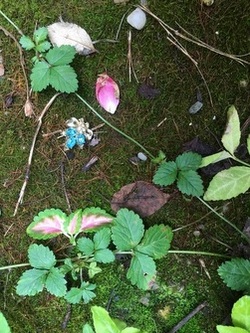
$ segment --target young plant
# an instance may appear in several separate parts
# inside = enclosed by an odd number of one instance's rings
[[[177,186],[180,191],[184,194],[195,196],[202,196],[203,192],[203,187],[202,180],[196,170],[198,169],[201,163],[202,158],[199,154],[191,152],[186,152],[176,157],[176,161],[163,161],[160,165],[153,178],[153,182],[158,185],[167,186],[172,184],[177,180]]]
[[[216,328],[219,333],[249,333],[250,331],[250,315],[249,317],[250,309],[250,296],[243,296],[234,304],[231,315],[233,326],[231,326],[217,325]]]
[[[126,253],[131,256],[131,262],[127,273],[127,277],[133,285],[145,290],[150,288],[156,277],[156,267],[155,260],[163,257],[168,252],[173,235],[170,227],[163,225],[154,225],[145,231],[143,222],[139,216],[132,211],[125,209],[119,210],[115,218],[101,209],[92,207],[82,210],[80,209],[68,216],[59,209],[46,209],[37,215],[27,229],[28,235],[36,239],[44,240],[63,235],[67,237],[73,249],[69,257],[57,260],[54,253],[47,246],[34,244],[30,245],[28,252],[29,263],[9,266],[0,269],[27,266],[33,267],[25,271],[19,279],[16,290],[20,296],[33,296],[45,289],[50,293],[58,297],[64,297],[68,302],[73,304],[81,302],[87,303],[94,298],[96,285],[90,282],[94,276],[102,271],[100,264],[105,264],[113,262],[116,254]],[[67,290],[66,284],[69,275],[74,282],[71,289]],[[84,232],[83,236],[78,236]]]
[[[241,166],[233,166],[216,174],[211,181],[204,195],[204,200],[208,201],[213,200],[227,200],[246,192],[250,187],[250,165],[235,156],[236,151],[239,146],[241,137],[240,124],[238,113],[235,107],[231,106],[228,111],[228,122],[224,133],[221,140],[224,148],[225,149],[220,152],[203,158],[200,167],[201,168],[213,163],[229,158],[241,164]],[[247,139],[247,150],[250,155],[250,134]]]
[[[59,47],[55,47],[51,48],[51,43],[47,40],[48,34],[47,28],[43,27],[38,29],[34,32],[33,39],[24,35],[20,39],[20,43],[23,48],[28,51],[32,50],[35,51],[35,55],[32,59],[34,64],[32,70],[30,78],[31,78],[31,86],[33,91],[39,92],[51,85],[56,91],[70,93],[75,92],[78,88],[78,83],[77,76],[73,68],[69,64],[73,61],[76,51],[74,47],[67,45],[63,45]]]
[[[110,317],[108,312],[103,308],[99,306],[92,306],[91,309],[95,331],[94,331],[92,327],[87,323],[84,325],[82,333],[101,333],[105,332],[110,333],[139,333],[142,331],[138,329],[133,327],[127,327],[126,323],[117,319],[113,319]]]

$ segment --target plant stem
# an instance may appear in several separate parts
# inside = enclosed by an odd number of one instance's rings
[[[202,255],[216,257],[220,257],[226,259],[231,259],[231,257],[226,255],[216,253],[201,251],[182,250],[170,250],[169,249],[168,254],[183,254],[198,255]]]
[[[215,214],[221,219],[228,224],[238,232],[250,245],[250,238],[245,234],[231,222],[223,216],[220,214],[207,203],[201,198],[199,197],[196,198],[199,200]]]
[[[28,263],[22,263],[20,264],[16,264],[5,266],[0,267],[0,271],[3,270],[9,270],[13,268],[16,268],[30,266],[30,264]]]
[[[79,94],[75,93],[75,94],[90,110],[98,117],[107,125],[126,138],[142,149],[149,157],[153,159],[154,157],[146,148],[137,141],[130,136],[123,132],[119,129],[113,125],[100,115],[91,105],[87,103],[87,101],[82,98]]]
[[[0,9],[0,14],[15,28],[17,30],[19,34],[24,35],[22,31],[18,28],[12,20],[7,17],[9,16],[6,16]]]
[[[247,163],[241,160],[236,157],[231,155],[231,158],[237,162],[242,164],[248,167],[250,167],[250,165]]]

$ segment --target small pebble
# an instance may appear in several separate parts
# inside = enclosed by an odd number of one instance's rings
[[[144,153],[140,152],[137,154],[137,158],[138,156],[139,160],[144,161],[148,160],[147,159],[147,157]]]

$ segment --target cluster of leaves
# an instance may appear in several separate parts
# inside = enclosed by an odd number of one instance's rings
[[[131,262],[127,273],[127,277],[133,285],[145,290],[150,288],[156,276],[156,265],[154,260],[162,257],[168,253],[173,235],[171,229],[164,225],[156,225],[146,230],[140,217],[132,211],[124,208],[119,210],[115,218],[99,208],[94,207],[83,210],[78,210],[68,216],[59,209],[47,209],[37,215],[27,229],[27,234],[36,239],[49,239],[63,233],[74,247],[73,256],[57,261],[52,250],[43,245],[32,244],[29,248],[28,253],[29,263],[32,268],[24,272],[20,278],[16,290],[18,294],[32,296],[46,289],[50,293],[58,297],[63,297],[71,304],[82,302],[87,303],[95,297],[95,284],[83,280],[83,271],[89,280],[102,271],[100,265],[113,262],[117,253],[125,252],[131,255]],[[66,286],[68,273],[79,286],[67,290]],[[76,238],[81,232],[90,233],[89,235]],[[109,249],[112,240],[112,244],[113,252]]]
[[[217,331],[220,333],[249,333],[250,331],[250,315],[249,317],[250,309],[250,296],[243,296],[234,304],[231,315],[233,326],[231,326],[217,325]]]
[[[160,165],[153,178],[153,182],[158,185],[167,186],[172,184],[177,180],[177,186],[180,191],[184,194],[196,196],[202,196],[204,191],[203,188],[202,180],[200,176],[197,171],[200,166],[202,158],[199,154],[191,152],[186,152],[176,157],[176,161],[163,161]]]
[[[221,265],[218,269],[218,273],[223,280],[223,281],[227,286],[233,290],[240,291],[244,291],[248,293],[250,293],[250,260],[242,258],[234,258],[229,261],[227,261]]]
[[[246,192],[250,187],[250,165],[242,161],[235,156],[236,151],[240,144],[241,135],[239,118],[238,113],[235,107],[231,106],[228,110],[228,120],[226,128],[221,140],[224,150],[215,154],[203,158],[200,167],[204,167],[212,163],[215,163],[225,159],[230,158],[242,164],[241,166],[233,166],[226,170],[224,170],[215,175],[211,181],[204,195],[204,199],[208,201],[213,200],[227,200]],[[250,134],[247,139],[247,150],[250,155]]]
[[[59,47],[52,47],[51,43],[47,40],[48,34],[47,28],[43,27],[38,29],[34,32],[33,39],[23,35],[20,39],[20,43],[25,50],[33,50],[37,54],[33,58],[34,65],[31,74],[31,84],[33,91],[39,92],[51,85],[56,91],[69,93],[74,92],[78,89],[78,83],[77,76],[73,68],[70,64],[74,59],[76,52],[74,47],[67,45],[63,45]]]
[[[95,333],[101,333],[105,332],[110,333],[138,333],[142,332],[138,329],[133,327],[127,327],[126,323],[117,319],[112,319],[109,315],[109,314],[104,308],[97,306],[92,306],[91,309],[95,331]],[[92,327],[87,323],[86,323],[83,328],[83,333],[94,333],[94,331]]]

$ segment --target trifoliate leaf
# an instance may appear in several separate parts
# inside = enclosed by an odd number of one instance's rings
[[[55,47],[48,52],[45,57],[48,62],[53,66],[61,66],[70,64],[73,60],[76,53],[74,47],[67,45],[63,45],[59,47]]]
[[[108,247],[110,243],[111,239],[111,233],[110,229],[106,228],[102,228],[104,229],[100,230],[95,234],[93,239],[95,247],[95,250],[104,249]]]
[[[75,92],[78,88],[78,83],[77,76],[74,70],[71,66],[67,65],[62,65],[60,66],[54,66],[50,68],[50,80],[49,82],[52,87],[57,91],[69,93]]]
[[[23,49],[24,48],[26,50],[30,50],[36,47],[35,46],[35,45],[31,38],[23,35],[20,39],[19,41]]]
[[[233,290],[250,292],[250,260],[245,259],[241,258],[235,258],[228,261],[227,261],[221,265],[218,269],[218,273],[219,275],[223,280],[226,285]]]
[[[160,225],[155,225],[146,230],[145,234],[140,244],[136,247],[136,251],[138,251],[144,254],[146,254],[155,259],[158,259],[162,257],[167,254],[168,249],[169,250],[172,238],[173,238],[173,234],[170,227],[169,227],[162,224]]]
[[[180,170],[186,171],[187,170],[196,170],[198,169],[200,165],[202,160],[202,156],[196,153],[192,152],[185,152],[177,157],[175,163],[176,161],[177,168]]]
[[[208,201],[213,200],[227,200],[246,192],[250,187],[250,168],[245,166],[234,166],[236,167],[231,167],[216,174],[211,181],[204,195],[204,199]]]
[[[68,302],[72,304],[76,304],[83,300],[85,304],[89,303],[96,295],[95,294],[92,290],[93,290],[97,287],[96,286],[95,284],[91,284],[88,282],[82,282],[81,287],[79,288],[71,288],[69,292],[68,291],[65,297],[65,298]]]
[[[34,68],[33,66],[32,72],[30,76],[31,80],[31,84],[33,91],[38,92],[42,91],[43,89],[47,88],[50,83],[50,66],[47,62],[43,61],[38,61],[40,62],[35,63]]]
[[[101,272],[103,270],[99,267],[98,267],[96,262],[91,262],[88,269],[88,274],[90,278],[92,278],[97,274]]]
[[[115,257],[112,251],[106,248],[107,249],[102,249],[95,251],[94,257],[96,261],[96,262],[107,263],[113,262],[115,259]]]
[[[40,44],[36,46],[36,51],[40,53],[44,53],[50,49],[51,48],[51,44],[47,41],[45,41]]]
[[[156,271],[156,266],[154,260],[150,257],[149,256],[136,251],[133,257],[132,258],[131,263],[129,269],[127,273],[127,277],[131,282],[134,285],[141,289],[146,290],[150,288],[150,283],[155,279]]]
[[[16,290],[17,294],[21,296],[33,296],[42,291],[44,287],[46,279],[48,272],[48,270],[35,269],[32,269],[25,271],[21,276],[18,282]]]
[[[11,333],[11,331],[7,321],[2,312],[0,312],[0,321],[1,333]]]
[[[92,311],[94,325],[95,331],[97,333],[104,333],[104,327],[105,329],[105,333],[120,333],[121,331],[117,326],[108,313],[105,309],[99,306],[92,306],[91,309],[91,313]]]
[[[246,295],[242,297],[235,303],[234,304],[231,315],[234,326],[243,328],[247,330],[247,332],[250,332],[250,296]]]
[[[54,268],[51,268],[47,277],[45,284],[46,289],[52,294],[58,297],[61,297],[65,295],[67,290],[66,286],[66,282],[67,282],[64,277],[64,275],[58,268],[52,267]]]
[[[240,142],[241,134],[240,127],[240,123],[238,113],[235,107],[231,106],[228,110],[227,116],[228,118],[226,129],[223,135],[221,140],[225,149],[231,154],[234,155],[235,149],[239,146]]]
[[[49,269],[55,265],[56,263],[56,259],[54,254],[49,248],[42,245],[33,244],[28,248],[28,253],[29,261],[32,267],[40,269]]]
[[[38,213],[38,215],[34,217],[33,222],[28,226],[27,231],[28,235],[36,239],[49,239],[55,237],[63,232],[63,225],[67,217],[65,213],[64,213],[59,209],[47,209]]]
[[[46,39],[48,35],[48,31],[46,27],[43,27],[36,29],[33,36],[34,40],[37,45],[46,40]]]
[[[162,162],[160,165],[153,178],[153,182],[158,185],[165,186],[167,186],[173,184],[176,179],[177,175],[177,166],[175,162],[171,161],[169,162]]]
[[[198,173],[196,171],[192,170],[188,170],[186,171],[181,171],[178,173],[177,184],[178,189],[184,194],[195,196],[202,196],[204,192],[202,180]]]
[[[144,231],[144,226],[142,221],[140,217],[132,211],[125,208],[119,210],[115,219],[114,224],[112,228],[112,239],[118,250],[123,251],[129,250],[134,248],[139,243],[142,238]]]
[[[84,237],[82,237],[77,240],[77,249],[85,255],[89,256],[89,255],[93,254],[94,250],[94,243],[91,239]]]

